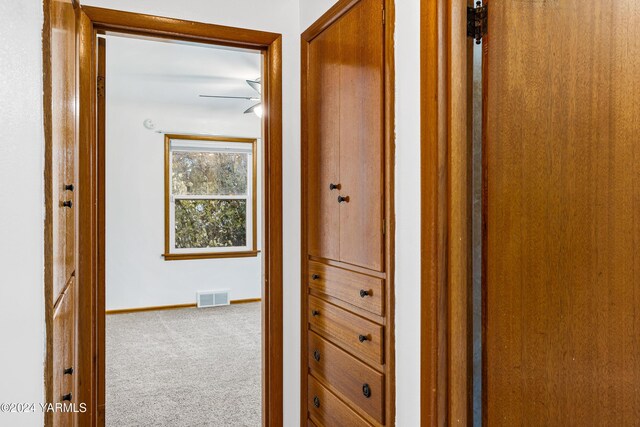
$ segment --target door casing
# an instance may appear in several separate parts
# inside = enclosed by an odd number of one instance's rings
[[[236,47],[261,51],[263,55],[263,94],[266,112],[263,117],[263,132],[265,169],[264,186],[264,269],[262,325],[263,371],[263,426],[281,426],[283,402],[282,383],[282,157],[282,36],[278,34],[92,7],[81,7],[78,24],[79,104],[79,178],[78,185],[79,229],[79,254],[78,277],[79,282],[78,361],[79,382],[78,401],[87,403],[88,412],[78,414],[78,425],[104,426],[105,383],[105,332],[104,328],[105,306],[105,185],[104,128],[100,118],[100,99],[97,95],[98,57],[99,51],[96,34],[107,31]]]

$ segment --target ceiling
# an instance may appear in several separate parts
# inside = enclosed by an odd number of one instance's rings
[[[121,101],[179,105],[206,109],[213,112],[240,114],[257,102],[248,100],[201,98],[200,94],[210,95],[243,96],[255,97],[257,93],[246,83],[246,79],[253,80],[261,76],[261,56],[260,52],[200,44],[152,39],[144,39],[108,34],[107,39],[107,95],[113,101]]]

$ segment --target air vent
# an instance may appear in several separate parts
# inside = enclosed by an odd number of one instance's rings
[[[216,290],[214,291],[205,291],[197,292],[197,308],[203,308],[228,305],[230,304],[229,295],[229,290]]]

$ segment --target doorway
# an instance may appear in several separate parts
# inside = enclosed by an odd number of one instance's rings
[[[105,426],[182,424],[261,425],[261,319],[263,218],[262,99],[262,55],[259,51],[106,32],[98,35],[99,105],[99,132],[104,132],[105,180]]]
[[[180,132],[185,128],[162,129],[162,123],[144,120],[140,125],[142,130],[149,133],[160,131],[164,138],[164,154],[191,151],[197,146],[210,148],[213,144],[239,156],[247,153],[246,162],[252,157],[258,161],[256,147],[261,144],[263,177],[262,192],[262,238],[259,245],[262,258],[261,309],[256,313],[261,322],[260,341],[262,425],[282,425],[282,297],[281,118],[281,36],[276,34],[82,6],[79,21],[80,138],[79,163],[79,214],[80,218],[79,261],[79,278],[85,282],[79,297],[79,371],[84,374],[79,391],[80,399],[91,403],[86,414],[78,414],[82,425],[105,425],[105,374],[108,364],[105,357],[106,339],[105,317],[109,294],[105,292],[109,266],[106,227],[109,223],[107,203],[109,199],[107,168],[108,155],[104,115],[105,67],[105,42],[101,34],[117,33],[123,35],[159,39],[171,46],[198,43],[209,48],[219,47],[241,49],[257,53],[262,71],[261,87],[262,97],[261,138],[232,138],[215,135],[200,135],[197,142],[193,137],[195,132]],[[205,250],[190,254],[180,242],[189,240],[189,235],[174,235],[169,230],[179,231],[180,216],[174,213],[170,227],[159,235],[170,234],[169,251],[160,249],[158,256],[164,255],[165,264],[184,262],[183,257],[199,258],[196,262],[206,262],[215,256]],[[245,226],[244,233],[236,232],[230,240],[236,256],[248,258],[256,255],[258,245],[254,244],[257,227]],[[169,204],[182,204],[182,213],[189,210],[190,201],[170,193]],[[252,197],[245,195],[244,201],[234,201],[235,208],[251,205]],[[214,255],[220,259],[231,256],[231,251]],[[252,148],[246,150],[240,146],[244,143]],[[247,214],[243,218],[251,221],[252,215]],[[197,202],[192,211],[198,212]],[[255,81],[255,77],[245,79]]]

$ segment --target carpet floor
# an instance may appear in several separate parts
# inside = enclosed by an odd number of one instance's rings
[[[251,303],[203,309],[193,308],[112,315],[108,315],[106,321],[106,427],[151,426],[241,426],[256,427],[261,425],[261,303]]]

